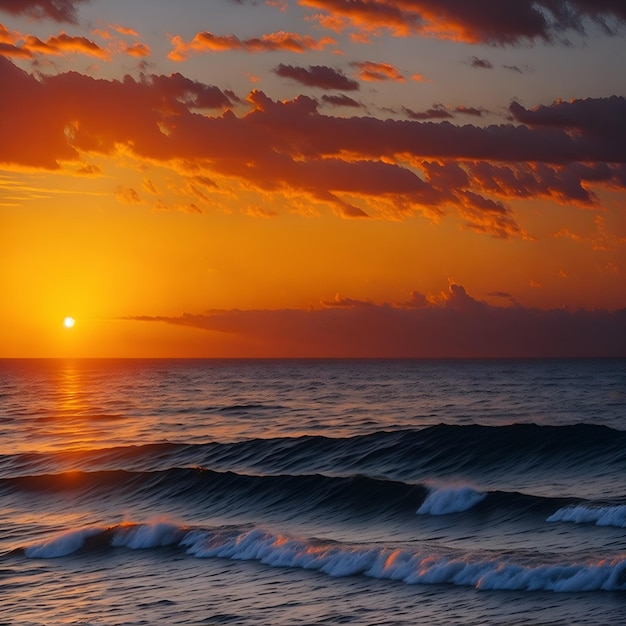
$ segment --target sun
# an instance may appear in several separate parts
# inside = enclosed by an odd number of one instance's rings
[[[74,327],[75,323],[75,319],[71,316],[67,316],[66,318],[65,316],[63,323],[65,327],[69,329]]]

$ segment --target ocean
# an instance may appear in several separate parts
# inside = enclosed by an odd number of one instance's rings
[[[0,360],[0,625],[281,625],[622,624],[626,618],[626,360]]]

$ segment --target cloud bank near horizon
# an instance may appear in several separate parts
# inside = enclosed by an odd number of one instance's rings
[[[260,356],[338,358],[342,357],[435,358],[539,358],[624,357],[626,353],[626,308],[615,312],[556,309],[543,310],[518,306],[496,307],[471,297],[461,285],[451,284],[449,292],[434,300],[412,291],[409,301],[398,304],[381,304],[338,297],[322,301],[320,308],[306,310],[292,309],[266,310],[220,310],[199,314],[184,313],[178,316],[131,316],[123,319],[141,322],[159,322],[233,336],[233,356]],[[207,355],[211,355],[211,337],[206,340]],[[509,294],[496,294],[505,298]]]

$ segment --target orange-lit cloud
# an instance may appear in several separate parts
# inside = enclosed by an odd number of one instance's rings
[[[611,251],[626,244],[626,236],[620,236],[608,230],[605,223],[603,215],[596,215],[594,220],[595,228],[591,233],[586,234],[573,232],[567,228],[561,228],[552,235],[556,238],[565,238],[577,242],[591,242],[593,250],[600,251]],[[617,269],[613,264],[610,271],[616,271]]]
[[[358,77],[364,81],[387,81],[404,82],[405,79],[398,69],[392,65],[387,63],[367,62],[353,62],[352,65],[357,69]]]
[[[410,10],[404,10],[400,3],[381,0],[361,0],[357,2],[352,2],[344,0],[298,0],[301,5],[323,11],[327,14],[317,14],[316,18],[322,26],[331,27],[335,30],[343,30],[347,22],[355,27],[367,30],[387,29],[401,36],[417,31],[422,26],[423,22],[418,12]]]
[[[191,41],[186,42],[179,36],[174,36],[170,39],[174,49],[167,56],[174,61],[183,61],[193,54],[208,52],[219,52],[231,50],[240,50],[251,53],[258,52],[264,52],[285,51],[297,53],[303,53],[310,50],[321,50],[328,46],[336,43],[334,39],[326,37],[317,40],[310,36],[305,36],[294,33],[280,31],[280,32],[265,34],[259,37],[242,40],[233,34],[222,36],[216,35],[207,31],[196,33]]]
[[[52,55],[60,55],[70,53],[78,53],[106,59],[110,57],[109,53],[93,41],[81,36],[71,36],[64,33],[51,37],[44,41],[32,35],[26,35],[23,48],[33,53],[38,53]]]
[[[159,322],[190,327],[245,338],[248,354],[259,354],[276,356],[357,357],[537,357],[622,356],[626,351],[626,310],[613,312],[601,311],[542,310],[518,306],[496,307],[471,297],[462,286],[452,283],[448,292],[437,298],[428,298],[415,290],[407,303],[377,305],[372,302],[339,297],[322,301],[321,308],[306,310],[287,309],[271,310],[220,310],[201,315],[184,314],[175,317],[139,315],[129,318],[138,322]],[[508,292],[497,292],[498,296],[512,301],[513,297]]]
[[[584,34],[586,24],[596,21],[603,26],[607,32],[615,33],[626,20],[626,7],[621,0],[608,0],[601,2],[594,0],[518,0],[514,3],[489,0],[474,0],[470,2],[450,0],[298,0],[300,5],[320,11],[315,17],[322,26],[333,26],[335,30],[348,24],[354,28],[366,31],[386,30],[397,36],[416,34],[475,43],[515,44],[521,41],[556,40],[563,32],[572,31]]]
[[[107,46],[103,47],[94,41],[83,36],[72,36],[63,32],[57,35],[49,37],[45,41],[35,36],[8,30],[4,25],[0,23],[0,56],[30,59],[34,59],[36,55],[49,56],[63,56],[71,54],[80,54],[94,57],[109,61],[114,54],[124,54],[140,58],[149,56],[151,51],[149,46],[141,42],[129,43],[116,38],[107,31],[97,30],[92,33],[107,41]]]
[[[142,43],[138,42],[133,44],[127,44],[123,46],[123,49],[126,54],[139,58],[150,56],[151,52],[150,47]]]
[[[117,24],[111,24],[111,28],[123,35],[135,37],[139,37],[138,32],[134,29]]]
[[[126,37],[139,38],[139,33],[135,30],[129,27],[125,27],[117,24],[112,24],[108,27],[112,30],[102,29],[94,29],[91,33],[103,39],[110,41],[109,48],[116,53],[120,52],[131,56],[140,57],[145,57],[150,55],[151,49],[147,44],[140,42],[130,43],[118,37],[118,34]]]

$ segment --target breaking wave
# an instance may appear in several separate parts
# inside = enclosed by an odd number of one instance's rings
[[[190,556],[198,558],[221,558],[245,561],[257,561],[267,566],[309,569],[337,577],[361,575],[383,580],[401,581],[407,584],[448,584],[471,587],[480,590],[503,590],[571,592],[596,591],[626,591],[626,557],[576,561],[562,561],[556,558],[541,561],[488,553],[456,553],[450,550],[413,551],[402,547],[374,545],[352,545],[341,542],[310,538],[306,539],[256,528],[225,527],[213,528],[192,528],[164,522],[149,524],[123,524],[110,527],[93,527],[70,530],[46,541],[34,543],[22,549],[27,558],[55,558],[106,547],[113,549],[125,548],[130,550],[157,549],[166,546],[175,546]]]

